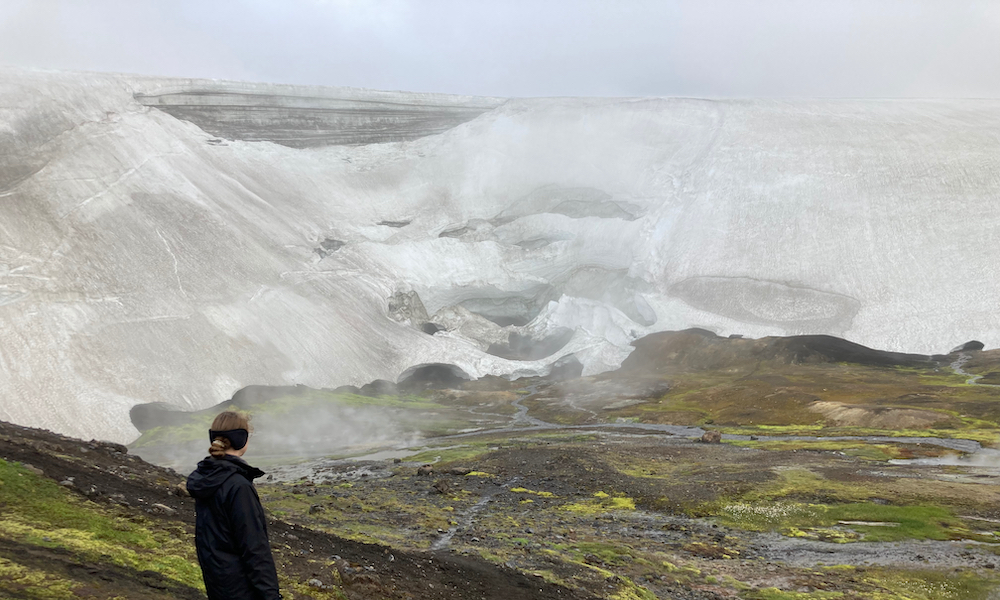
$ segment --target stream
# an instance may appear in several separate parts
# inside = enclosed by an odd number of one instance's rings
[[[986,387],[1000,387],[1000,385],[990,384],[984,384],[978,383],[979,379],[983,378],[983,375],[974,375],[964,371],[963,367],[972,359],[971,355],[965,352],[960,352],[957,360],[951,363],[950,367],[956,374],[968,377],[966,384],[971,385],[976,385]]]
[[[445,450],[456,446],[439,447],[440,443],[455,442],[485,434],[506,433],[527,433],[543,431],[568,431],[591,432],[622,430],[639,431],[699,440],[706,430],[700,427],[629,422],[600,423],[581,425],[566,425],[548,422],[530,415],[523,401],[537,394],[542,384],[535,384],[526,388],[528,393],[518,397],[512,404],[517,410],[507,425],[495,428],[486,428],[423,439],[418,446],[410,442],[402,446],[380,448],[370,453],[343,459],[344,462],[363,462],[393,459],[405,460],[409,457],[433,449]],[[889,460],[890,465],[942,465],[985,468],[1000,468],[1000,450],[984,447],[976,440],[932,437],[852,436],[748,435],[722,434],[722,440],[745,441],[753,440],[818,442],[827,441],[854,441],[871,444],[907,444],[935,446],[955,452],[941,457]],[[996,385],[977,383],[982,376],[969,374],[962,368],[973,356],[963,351],[949,367],[957,374],[968,377],[967,384],[989,387],[1000,387]],[[287,469],[289,477],[294,472],[296,477],[315,469],[319,464],[330,465],[342,461],[316,457],[319,460],[309,460]]]

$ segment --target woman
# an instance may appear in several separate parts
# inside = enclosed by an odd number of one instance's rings
[[[282,597],[279,592],[275,564],[271,553],[263,510],[252,481],[265,473],[247,464],[241,457],[245,452],[250,430],[249,418],[239,413],[228,411],[220,414],[213,421],[209,434],[211,442],[210,456],[201,461],[187,480],[187,489],[196,500],[196,550],[209,600],[278,600]]]

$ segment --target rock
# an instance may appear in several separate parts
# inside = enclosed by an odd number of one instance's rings
[[[430,464],[426,464],[419,466],[416,472],[417,476],[428,476],[433,474],[434,472],[433,466]]]
[[[461,389],[464,382],[474,379],[467,372],[453,364],[435,363],[414,366],[402,372],[399,376],[399,390],[411,393],[418,393],[428,389]]]
[[[721,432],[714,430],[709,430],[704,433],[700,440],[702,443],[717,444],[721,442]]]
[[[554,362],[548,375],[548,379],[555,381],[564,381],[578,378],[583,374],[584,366],[574,354],[569,354],[560,358]]]
[[[393,396],[398,395],[399,391],[395,383],[387,380],[376,380],[372,382],[364,385],[359,390],[359,394],[368,397]]]
[[[402,461],[402,459],[398,457],[393,459],[393,464],[400,464]]]
[[[42,470],[35,467],[27,463],[22,463],[22,467],[32,473],[39,476],[44,476],[44,472]]]
[[[163,504],[157,503],[151,504],[152,511],[156,513],[170,516],[176,514],[176,510],[170,507]]]
[[[447,473],[452,475],[463,476],[468,475],[473,469],[462,467],[455,467],[448,470]]]
[[[447,494],[451,493],[451,488],[447,481],[443,480],[438,480],[433,484],[432,488],[438,493],[443,494]]]
[[[445,330],[446,328],[431,322],[427,322],[421,326],[421,330],[425,333],[432,335]]]
[[[323,511],[324,509],[325,508],[318,504],[315,504],[310,506],[308,510],[308,514],[313,515],[311,514],[316,514]]]
[[[337,251],[344,246],[347,242],[328,237],[321,242],[319,247],[313,250],[319,255],[321,259],[324,258],[330,254]]]
[[[173,489],[175,495],[182,497],[186,497],[190,496],[190,495],[186,487],[186,482],[182,481],[176,485]]]
[[[98,449],[106,451],[110,453],[128,454],[128,449],[125,445],[109,441],[91,440],[91,444],[95,445]]]
[[[76,487],[73,481],[72,481],[68,479],[60,482],[59,481],[59,485],[65,487],[69,488],[73,488]]]
[[[307,580],[307,585],[311,587],[322,589],[326,587],[319,579],[313,579]]]
[[[980,351],[985,348],[985,344],[979,341],[975,340],[971,340],[963,344],[952,349],[950,353],[953,353],[967,351]]]
[[[413,326],[419,328],[428,321],[429,316],[418,294],[413,291],[408,292],[398,292],[389,299],[387,308],[388,316],[395,321]]]

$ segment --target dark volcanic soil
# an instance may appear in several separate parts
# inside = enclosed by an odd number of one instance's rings
[[[401,551],[378,545],[360,543],[273,519],[269,523],[271,539],[280,570],[285,576],[306,585],[311,579],[328,586],[338,581],[350,600],[375,598],[422,599],[582,599],[592,597],[516,571],[496,566],[474,557],[461,556],[448,552],[425,553]],[[176,488],[184,479],[183,474],[149,464],[124,452],[121,445],[92,441],[88,443],[39,430],[0,422],[0,457],[39,469],[45,476],[61,483],[71,477],[74,490],[98,503],[113,507],[125,517],[136,516],[182,524],[188,536],[193,535],[194,502]],[[71,552],[0,539],[0,557],[15,558],[22,564],[38,563],[77,582],[91,583],[107,597],[148,598],[204,598],[202,591],[177,585],[150,571],[137,572],[108,563],[83,561]],[[311,596],[285,591],[286,598],[306,598]],[[334,568],[329,565],[334,557],[339,557]]]

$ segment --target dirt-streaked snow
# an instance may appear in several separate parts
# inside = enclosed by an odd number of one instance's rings
[[[0,419],[74,435],[127,441],[136,435],[127,411],[135,403],[161,401],[192,409],[212,405],[248,384],[334,386],[394,378],[416,364],[451,363],[470,375],[541,373],[570,353],[591,373],[616,367],[628,355],[630,340],[654,331],[694,326],[751,336],[826,332],[881,349],[932,354],[973,338],[1000,346],[997,246],[1000,235],[1000,101],[718,101],[687,99],[487,99],[6,69],[0,77]],[[540,340],[562,328],[577,330],[566,346],[540,361],[506,360],[485,351],[513,331]],[[189,96],[175,103],[210,131],[151,106],[160,95],[194,91],[211,96],[213,107],[191,110]],[[226,91],[257,97],[268,109],[226,107]],[[422,305],[389,311],[390,299],[415,297]],[[420,329],[427,320],[447,328],[432,336]]]

